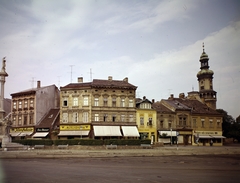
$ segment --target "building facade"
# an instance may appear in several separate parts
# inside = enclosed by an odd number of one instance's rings
[[[97,139],[110,138],[121,138],[138,137],[139,135],[136,126],[136,119],[135,94],[137,87],[128,82],[128,78],[124,78],[123,80],[113,80],[110,75],[107,80],[95,79],[91,82],[83,82],[83,78],[78,78],[78,83],[72,83],[60,88],[60,132],[58,135],[60,139],[81,138],[93,138]]]
[[[140,139],[151,139],[151,141],[152,143],[157,142],[157,123],[156,125],[157,114],[156,110],[152,108],[152,103],[154,103],[154,101],[152,101],[148,100],[144,95],[143,99],[137,98],[136,101],[136,120],[140,136]]]
[[[11,94],[12,98],[12,103],[11,107],[12,115],[11,114],[12,127],[10,131],[10,135],[14,138],[30,138],[36,130],[35,127],[40,124],[41,120],[47,113],[47,112],[53,108],[59,108],[59,92],[58,88],[54,85],[47,86],[41,87],[41,83],[39,80],[37,83],[37,87],[27,90]]]

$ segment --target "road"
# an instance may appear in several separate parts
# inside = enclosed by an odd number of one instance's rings
[[[142,183],[177,182],[179,183],[184,182],[199,183],[203,182],[226,183],[224,182],[238,183],[240,179],[240,155],[188,155],[186,156],[172,156],[150,157],[112,157],[90,158],[83,157],[81,158],[67,158],[47,159],[43,158],[19,159],[1,159],[0,170],[1,174],[0,181],[2,183],[66,183],[114,183]]]

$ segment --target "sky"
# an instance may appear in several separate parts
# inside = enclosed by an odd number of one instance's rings
[[[36,81],[41,81],[41,86],[46,86],[54,84],[58,87],[77,82],[77,77],[83,77],[83,82],[89,82],[93,79],[108,79],[108,76],[112,76],[114,80],[122,80],[128,76],[128,82],[138,87],[135,96],[140,97],[146,96],[149,100],[154,99],[158,101],[166,99],[172,94],[177,98],[181,92],[186,94],[191,91],[198,91],[198,81],[196,76],[200,68],[199,60],[203,50],[203,42],[209,58],[210,69],[214,71],[213,88],[217,93],[217,109],[223,109],[235,118],[240,115],[240,1],[236,0],[180,0],[63,0],[0,0],[0,55],[1,59],[6,56],[6,70],[8,74],[5,85],[5,98],[11,98],[11,94],[38,86]]]

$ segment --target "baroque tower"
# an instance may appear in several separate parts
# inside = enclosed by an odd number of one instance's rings
[[[217,102],[216,94],[217,92],[213,90],[213,76],[214,72],[213,71],[209,69],[209,62],[208,64],[209,59],[207,54],[205,52],[204,47],[204,43],[203,45],[203,52],[201,56],[200,55],[200,60],[199,60],[201,65],[200,69],[201,69],[197,74],[197,76],[199,84],[199,94],[202,101],[204,103],[209,107],[213,109],[216,109],[216,100]]]

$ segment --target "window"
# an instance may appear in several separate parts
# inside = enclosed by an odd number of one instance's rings
[[[220,127],[221,123],[221,122],[218,118],[217,123],[217,128],[220,128],[221,126]]]
[[[193,118],[193,128],[196,128],[197,126],[197,122],[196,118]]]
[[[20,105],[18,105],[19,109],[22,109],[22,100],[21,102],[20,100],[18,104]]]
[[[213,120],[211,119],[209,119],[209,127],[212,128],[213,128]]]
[[[186,117],[179,117],[179,126],[186,126]]]
[[[129,122],[133,122],[133,115],[131,113],[129,116]]]
[[[129,107],[133,107],[133,99],[129,99]]]
[[[121,121],[124,122],[125,122],[125,115],[121,115]]]
[[[73,100],[73,106],[78,106],[78,97],[74,97]]]
[[[68,123],[68,113],[63,113],[63,117],[62,122],[64,123]]]
[[[88,96],[84,96],[84,101],[83,105],[86,106],[88,106]]]
[[[144,117],[140,117],[140,125],[143,126],[144,124]]]
[[[107,120],[107,114],[104,114],[103,119],[104,122],[108,121]]]
[[[65,98],[63,100],[63,105],[64,107],[68,106],[68,100],[69,99]]]
[[[125,99],[121,99],[121,107],[125,107]]]
[[[112,121],[115,122],[116,120],[116,115],[114,115],[116,114],[112,115]]]
[[[151,126],[152,126],[152,120],[151,116],[148,120],[148,125]]]
[[[94,121],[99,121],[99,114],[95,114],[94,117]]]
[[[200,127],[204,127],[205,125],[205,119],[201,119],[201,124],[202,126]]]
[[[172,127],[172,121],[168,121],[169,129],[173,128]]]
[[[204,86],[201,86],[202,91],[204,88]]]
[[[75,112],[73,114],[73,120],[72,118],[73,122],[74,123],[78,123],[78,114],[79,113]]]
[[[24,108],[27,109],[28,107],[28,101],[26,100],[24,100]]]
[[[95,98],[94,101],[94,106],[99,106],[99,98]]]
[[[34,106],[34,100],[32,99],[30,99],[30,108],[33,108]]]
[[[20,115],[18,118],[18,125],[22,125],[22,117]]]
[[[112,98],[112,107],[116,107],[116,98]]]
[[[25,116],[24,114],[23,123],[25,125],[27,125],[27,119],[28,119],[26,114]]]
[[[108,99],[109,98],[105,97],[104,97],[103,101],[104,99],[103,104],[104,106],[108,106]]]
[[[83,122],[86,123],[88,122],[88,112],[83,112]]]
[[[161,120],[160,123],[160,128],[163,128],[163,120]]]
[[[14,126],[15,124],[16,126],[16,116],[13,116],[12,121]]]
[[[16,110],[17,108],[17,102],[15,100],[13,103],[13,110]]]
[[[33,124],[33,114],[30,114],[29,117],[29,124]]]

